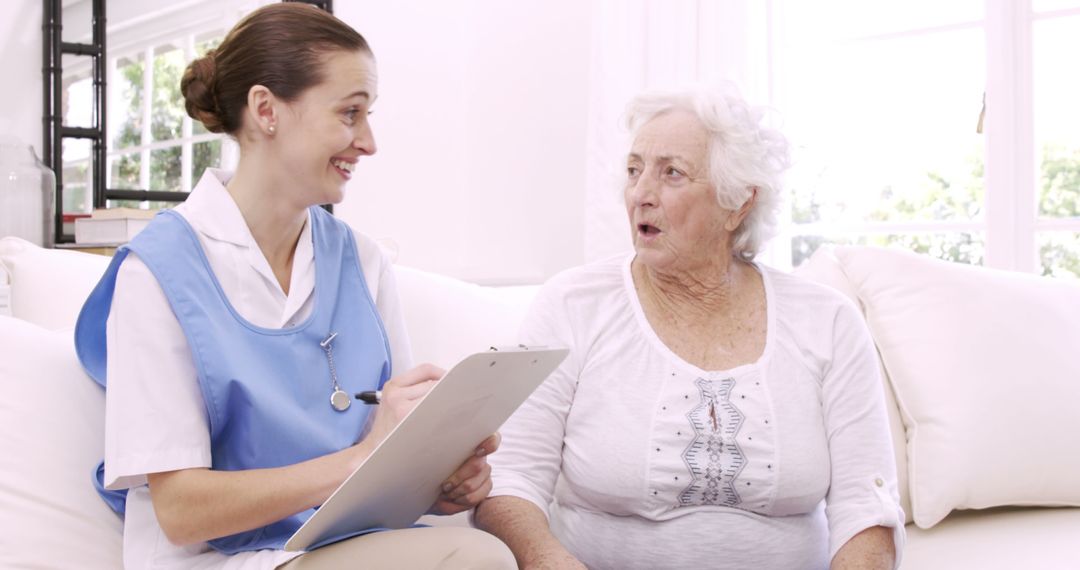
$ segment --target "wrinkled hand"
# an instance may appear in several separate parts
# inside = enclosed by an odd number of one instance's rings
[[[365,439],[373,438],[372,443],[377,444],[383,440],[433,387],[435,383],[444,375],[445,370],[430,364],[422,364],[387,381],[382,388],[380,403],[377,407],[370,431]]]
[[[465,461],[443,484],[442,492],[430,510],[433,514],[448,515],[455,514],[473,508],[488,496],[492,488],[492,483],[490,478],[491,468],[487,461],[487,456],[496,451],[501,440],[501,435],[497,433],[488,437],[477,448],[474,456]]]

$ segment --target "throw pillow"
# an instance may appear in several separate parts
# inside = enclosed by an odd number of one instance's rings
[[[928,529],[956,509],[974,509],[1006,505],[1080,505],[1080,359],[1075,358],[1080,342],[1080,285],[1072,282],[945,262],[908,252],[864,247],[840,247],[836,252],[844,271],[856,289],[906,422],[910,487],[914,523]]]

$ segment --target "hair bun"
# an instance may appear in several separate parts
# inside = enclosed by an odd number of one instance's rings
[[[215,50],[211,50],[204,56],[193,60],[186,69],[181,80],[180,87],[185,100],[185,107],[190,117],[201,122],[209,132],[221,133],[226,131],[220,112],[214,87],[216,67],[215,60]]]

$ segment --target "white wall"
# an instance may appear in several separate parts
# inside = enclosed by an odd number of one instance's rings
[[[529,3],[478,0],[446,3],[435,0],[403,3],[360,0],[335,3],[336,14],[361,32],[371,43],[379,65],[380,96],[373,118],[378,154],[361,162],[344,203],[337,208],[338,215],[373,237],[397,243],[400,263],[485,283],[539,282],[561,269],[582,263],[584,246],[585,133],[590,40],[589,4],[569,0]]]
[[[3,70],[5,88],[0,90],[0,132],[12,135],[33,146],[37,155],[41,157],[42,137],[42,2],[38,0],[7,0],[4,4],[4,17],[0,19],[0,70]]]

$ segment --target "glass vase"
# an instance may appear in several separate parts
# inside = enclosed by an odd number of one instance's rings
[[[55,184],[55,174],[39,160],[31,146],[11,137],[0,136],[0,237],[16,236],[42,247],[54,246]]]

